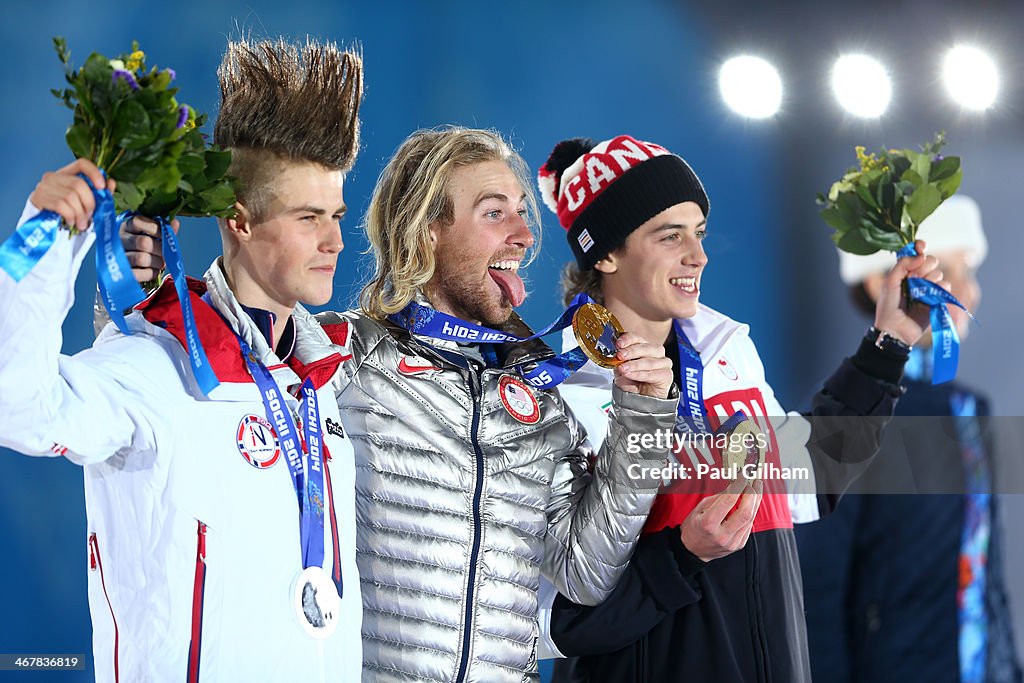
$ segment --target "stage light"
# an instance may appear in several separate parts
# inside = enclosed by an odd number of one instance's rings
[[[852,54],[840,57],[835,63],[832,73],[832,87],[839,104],[850,114],[864,118],[876,118],[882,115],[888,107],[891,95],[891,83],[885,68],[876,60],[864,54]]]
[[[748,118],[764,118],[772,116],[778,112],[782,97],[782,82],[777,69],[764,59],[753,56],[745,55],[731,58],[722,65],[719,74],[719,85],[722,98],[733,111]]]
[[[996,65],[990,57],[978,48],[967,46],[954,46],[947,54],[944,60],[942,77],[947,91],[954,101],[966,109],[980,111],[991,107],[995,101],[999,87],[999,78]]]

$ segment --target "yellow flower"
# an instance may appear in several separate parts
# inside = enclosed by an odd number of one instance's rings
[[[145,53],[140,50],[136,50],[129,55],[125,65],[128,71],[136,71],[140,69],[145,59]]]

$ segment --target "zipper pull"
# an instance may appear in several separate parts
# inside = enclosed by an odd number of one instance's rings
[[[96,540],[96,534],[92,532],[89,536],[89,540],[88,544],[89,548],[89,567],[90,571],[97,571],[97,561],[95,548]]]

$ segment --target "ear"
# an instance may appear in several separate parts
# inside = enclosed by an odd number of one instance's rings
[[[430,240],[431,248],[436,252],[438,241],[439,232],[442,228],[439,222],[435,221],[428,224],[428,228]]]
[[[239,242],[247,242],[252,239],[252,217],[251,213],[245,206],[240,203],[236,202],[234,206],[235,210],[235,216],[225,220],[226,232]]]
[[[611,274],[617,272],[617,260],[613,252],[604,257],[594,265],[594,269],[604,274]]]

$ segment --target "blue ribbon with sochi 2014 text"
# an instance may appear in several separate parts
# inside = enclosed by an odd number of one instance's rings
[[[132,334],[122,313],[144,299],[146,294],[132,276],[131,267],[120,240],[119,230],[122,223],[134,214],[126,212],[117,217],[112,193],[108,189],[96,190],[85,176],[80,174],[93,192],[95,207],[92,220],[97,242],[95,258],[100,297],[111,319],[124,335]],[[24,222],[0,247],[0,267],[18,283],[32,270],[55,243],[61,220],[60,214],[49,210],[42,210],[39,214]],[[164,259],[174,280],[186,327],[187,351],[194,375],[201,390],[208,395],[219,383],[213,372],[200,342],[189,298],[184,266],[175,236],[166,219],[157,218],[161,228]]]
[[[929,306],[930,312],[933,355],[932,384],[937,385],[955,379],[958,364],[960,340],[951,316],[946,304],[955,305],[966,311],[973,321],[973,315],[952,294],[936,284],[922,278],[907,277],[911,300],[920,302]],[[897,251],[897,258],[916,256],[917,252],[913,244],[909,244]]]
[[[389,320],[412,333],[439,339],[474,344],[513,342],[523,342],[539,338],[569,326],[576,311],[582,306],[593,301],[587,294],[577,294],[568,307],[557,320],[529,337],[521,337],[464,321],[435,309],[412,302],[398,313],[389,316]],[[576,348],[539,363],[531,370],[525,370],[523,366],[518,367],[521,376],[534,387],[541,389],[549,389],[563,382],[586,363],[588,359],[582,349]]]

